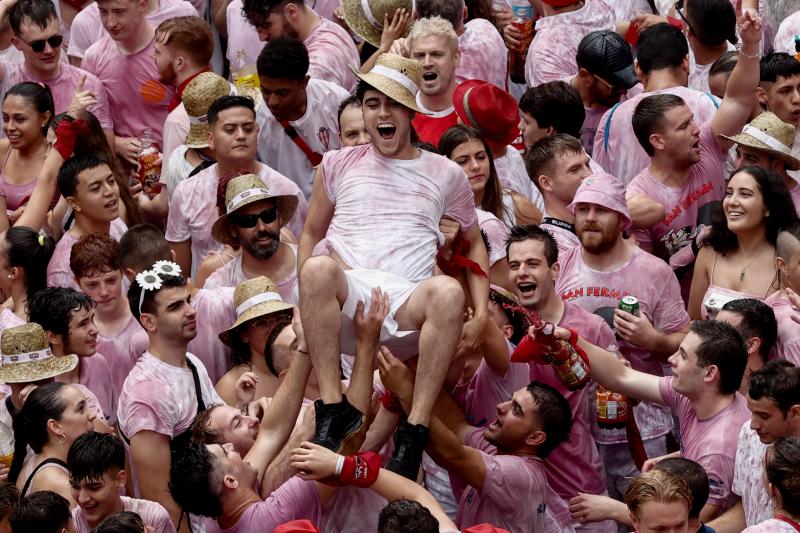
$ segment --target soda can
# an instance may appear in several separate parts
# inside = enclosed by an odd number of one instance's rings
[[[639,308],[640,310],[639,302],[637,298],[629,295],[622,298],[619,303],[618,308],[631,314],[635,316],[639,316]]]

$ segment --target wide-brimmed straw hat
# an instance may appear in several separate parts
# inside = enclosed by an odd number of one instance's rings
[[[357,77],[387,96],[416,112],[423,113],[416,104],[416,97],[422,78],[422,68],[420,62],[392,53],[384,53],[379,55],[374,66],[369,73],[364,74],[351,66],[351,69]]]
[[[2,360],[0,364],[0,381],[8,383],[23,383],[32,382],[54,377],[72,370],[78,365],[78,357],[74,354],[62,356],[57,356],[52,353],[48,340],[42,327],[36,323],[28,323],[5,329],[0,337],[0,349]]]
[[[403,8],[410,14],[414,8],[411,0],[342,0],[341,4],[344,21],[353,32],[366,41],[376,47],[380,47],[384,18],[387,14],[390,21],[396,10]],[[403,32],[403,37],[408,36],[414,21],[409,17]]]
[[[721,137],[747,147],[769,154],[782,160],[788,170],[800,170],[800,160],[792,155],[792,149],[795,137],[796,126],[781,121],[773,112],[763,112],[746,125],[741,133],[730,137],[721,135]]]
[[[452,101],[456,112],[462,123],[477,130],[485,142],[491,147],[498,150],[502,149],[511,144],[519,134],[519,109],[516,99],[509,93],[491,83],[480,80],[466,80],[457,86],[453,94]]]
[[[230,83],[220,76],[212,72],[203,72],[189,82],[183,92],[181,98],[189,118],[189,130],[185,140],[187,147],[197,149],[209,147],[208,135],[209,131],[207,116],[208,109],[214,101],[221,97],[233,94],[233,89]]]
[[[236,287],[234,294],[234,303],[236,307],[236,320],[232,326],[219,334],[220,340],[228,346],[230,343],[230,336],[242,324],[254,319],[282,312],[293,311],[293,306],[283,301],[273,281],[269,278],[261,276],[243,282]]]
[[[231,235],[229,229],[230,215],[238,210],[252,203],[264,200],[273,200],[278,210],[278,214],[283,225],[287,224],[293,217],[298,204],[298,197],[294,195],[271,195],[267,184],[258,176],[254,174],[245,174],[231,179],[227,184],[225,197],[226,213],[218,218],[212,226],[212,235],[218,242],[236,247],[238,243]]]

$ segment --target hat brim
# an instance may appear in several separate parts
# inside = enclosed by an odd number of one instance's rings
[[[233,211],[218,217],[216,221],[213,223],[211,232],[214,239],[223,244],[238,247],[239,243],[234,240],[228,231],[231,214],[235,213],[242,208],[255,202],[267,200],[272,200],[276,202],[278,206],[278,213],[281,221],[282,227],[290,222],[296,211],[299,201],[297,196],[293,195],[287,195],[265,196],[255,195],[246,199]]]
[[[417,113],[428,115],[418,107],[416,103],[416,95],[412,95],[411,92],[399,83],[379,74],[369,73],[365,74],[351,66],[351,69],[358,78],[385,95]]]
[[[25,383],[38,381],[58,376],[72,370],[77,366],[79,361],[77,355],[72,354],[63,356],[54,356],[46,359],[30,362],[5,364],[0,366],[0,382],[13,383]]]
[[[350,29],[357,35],[373,46],[379,49],[382,33],[382,29],[374,26],[365,15],[361,6],[360,0],[344,0],[341,2],[342,14],[342,18]],[[390,8],[390,19],[396,8],[405,8],[408,13],[412,13],[412,2],[408,1],[401,5],[397,5],[394,10]],[[409,18],[403,31],[402,37],[407,37],[411,30],[413,23],[413,19]]]
[[[754,137],[744,133],[742,133],[732,136],[719,135],[720,137],[736,144],[748,147],[763,152],[767,153],[783,161],[787,169],[793,171],[800,170],[800,160],[793,156],[774,149]]]
[[[626,90],[626,91],[632,88],[640,82],[635,73],[633,65],[631,65],[623,69],[605,76],[599,76],[614,87]]]
[[[624,222],[621,228],[622,231],[628,231],[632,226],[632,220],[628,214],[604,205],[605,208],[616,213],[621,216]],[[575,214],[577,204],[582,203],[595,203],[593,202],[585,202],[583,199],[578,201],[574,201],[566,207],[567,212],[574,216]]]
[[[291,304],[281,301],[274,300],[258,304],[248,309],[240,315],[231,327],[223,331],[218,334],[220,341],[229,346],[231,342],[231,336],[239,326],[251,320],[283,312],[294,312],[294,308]]]

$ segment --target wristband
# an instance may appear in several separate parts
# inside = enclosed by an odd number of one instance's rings
[[[56,130],[56,140],[53,146],[65,160],[72,155],[78,136],[88,133],[88,127],[86,123],[83,119],[76,119],[74,120],[64,120],[60,121]]]
[[[397,397],[395,397],[388,389],[385,390],[380,399],[381,405],[388,411],[395,413],[402,413],[402,408]]]
[[[335,470],[335,474],[338,478],[339,477],[342,471],[345,460],[345,457],[342,455],[338,455],[336,468]]]
[[[543,354],[543,351],[534,338],[526,334],[515,349],[511,357],[511,362],[520,363],[524,363],[539,360]]]
[[[344,457],[342,470],[338,476],[339,480],[345,484],[363,488],[371,486],[377,479],[380,470],[381,460],[381,456],[374,452],[362,452],[357,454]]]

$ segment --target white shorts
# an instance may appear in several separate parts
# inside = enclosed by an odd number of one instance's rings
[[[348,286],[347,298],[342,308],[341,353],[355,356],[355,335],[353,321],[356,311],[356,307],[359,300],[365,302],[365,313],[371,300],[372,288],[379,287],[383,292],[388,294],[390,309],[381,329],[379,345],[386,345],[396,357],[405,360],[418,354],[419,330],[411,331],[400,331],[394,316],[398,309],[405,303],[420,284],[412,282],[393,274],[376,270],[362,269],[344,270]]]

